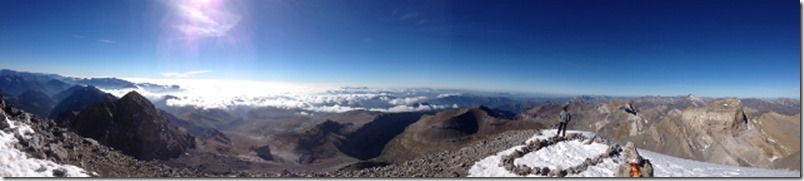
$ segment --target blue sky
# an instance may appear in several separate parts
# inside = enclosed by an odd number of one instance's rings
[[[449,88],[546,93],[638,96],[643,95],[682,95],[758,97],[800,97],[800,5],[792,1],[540,1],[485,1],[473,0],[449,1],[423,0],[419,1],[327,0],[278,1],[242,0],[175,0],[153,1],[129,0],[112,1],[104,0],[0,0],[0,62],[3,68],[74,75],[158,78],[205,78],[355,85]]]

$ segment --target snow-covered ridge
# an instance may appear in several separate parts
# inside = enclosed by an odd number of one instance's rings
[[[743,167],[729,166],[690,160],[661,154],[647,150],[639,149],[639,153],[645,158],[650,160],[653,165],[655,177],[800,177],[800,171],[793,171]],[[609,145],[599,143],[585,144],[580,141],[565,141],[536,151],[528,153],[514,161],[516,165],[523,164],[529,166],[560,168],[565,168],[579,163],[589,157],[605,152]],[[526,145],[518,145],[476,162],[469,171],[469,177],[519,177],[515,174],[498,165],[504,155],[510,154]],[[619,163],[623,163],[624,157],[605,158],[602,163],[589,167],[586,171],[576,174],[570,174],[566,177],[612,177]],[[525,142],[528,143],[538,139],[545,139],[556,135],[556,129],[541,130],[542,135],[536,135]],[[595,133],[589,132],[568,130],[566,134],[580,133],[587,137],[594,137]],[[531,174],[526,177],[543,177],[540,175],[535,175]]]
[[[106,92],[121,97],[131,91],[136,91],[152,101],[157,101],[162,99],[167,95],[175,97],[166,101],[167,106],[192,106],[202,108],[215,108],[256,107],[274,107],[288,109],[298,109],[314,112],[345,112],[355,110],[364,110],[384,112],[405,112],[439,110],[449,108],[455,108],[459,105],[422,104],[428,100],[440,98],[451,95],[461,95],[457,92],[434,89],[412,88],[378,88],[356,87],[344,87],[301,85],[271,82],[229,80],[173,79],[169,80],[153,79],[136,79],[128,78],[127,80],[137,83],[151,83],[180,86],[182,90],[164,91],[150,91],[144,87],[119,89],[100,89]]]
[[[51,177],[56,176],[79,177],[88,177],[87,171],[81,168],[71,165],[66,165],[60,164],[47,160],[32,158],[25,153],[17,149],[14,145],[19,142],[17,137],[24,139],[30,139],[32,134],[36,134],[30,126],[22,122],[6,118],[2,121],[8,123],[9,127],[0,132],[0,177]]]

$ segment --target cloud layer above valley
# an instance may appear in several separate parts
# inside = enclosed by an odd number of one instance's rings
[[[168,106],[191,106],[201,108],[214,108],[229,109],[245,107],[273,107],[287,109],[296,109],[309,112],[343,112],[355,110],[365,110],[383,112],[404,112],[437,110],[449,108],[458,108],[457,104],[431,104],[426,101],[447,96],[462,94],[456,91],[422,88],[416,89],[388,88],[346,87],[319,85],[306,85],[272,82],[243,81],[239,80],[189,79],[146,79],[128,78],[127,80],[137,83],[152,83],[166,85],[179,85],[182,89],[169,91],[154,91],[142,87],[135,89],[109,89],[103,90],[116,96],[121,97],[131,91],[136,91],[155,102],[164,100],[167,95],[171,97],[164,102]]]
[[[198,71],[180,72],[165,72],[160,74],[164,77],[171,78],[188,78],[194,75],[212,72],[213,71],[207,70],[196,70]]]

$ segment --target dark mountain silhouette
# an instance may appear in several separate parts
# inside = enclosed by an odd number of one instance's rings
[[[72,91],[71,95],[65,98],[55,106],[48,116],[48,118],[53,120],[59,123],[69,120],[76,114],[87,107],[95,103],[105,101],[113,101],[118,99],[110,94],[104,92],[100,90],[93,86],[87,86],[74,89],[72,88],[67,91]]]
[[[76,91],[79,90],[84,89],[88,86],[77,85],[75,85],[71,87],[56,94],[51,97],[54,101],[54,102],[58,103],[62,101],[71,95]]]
[[[18,161],[14,159],[3,162],[4,172],[24,171],[33,172],[35,168],[40,168],[35,171],[45,176],[61,177],[69,176],[63,168],[54,168],[55,164],[74,165],[86,170],[85,174],[92,176],[115,177],[182,177],[223,176],[186,169],[170,167],[159,162],[138,160],[119,151],[104,145],[98,144],[95,140],[78,135],[65,128],[57,126],[52,122],[37,116],[33,116],[28,112],[6,102],[8,98],[0,90],[0,128],[0,132],[11,134],[11,138],[15,142],[7,142],[3,151],[7,152],[17,150],[24,153],[30,159],[46,160],[50,163],[41,162],[35,165]],[[5,119],[14,120],[15,125],[22,124],[32,130],[24,136],[13,136],[15,131],[8,127],[10,122]],[[32,176],[30,172],[21,174]],[[54,170],[45,169],[49,167]],[[9,155],[5,152],[4,156]],[[11,176],[7,174],[3,176]]]
[[[112,102],[106,101],[94,104],[79,113],[75,118],[70,121],[70,128],[80,135],[98,140],[102,144],[112,147],[141,160],[163,159],[176,158],[187,150],[195,147],[194,137],[184,130],[171,123],[161,111],[157,109],[145,98],[136,92],[132,91],[117,101]]]
[[[9,103],[18,107],[26,111],[34,114],[42,118],[46,118],[50,112],[53,108],[55,103],[50,97],[43,93],[35,90],[28,90],[19,96],[13,97],[7,97]]]

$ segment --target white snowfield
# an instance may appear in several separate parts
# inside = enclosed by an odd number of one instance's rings
[[[15,148],[14,145],[19,141],[15,138],[15,134],[21,135],[24,138],[30,138],[30,134],[34,134],[34,130],[30,126],[18,121],[11,120],[7,118],[5,120],[10,126],[10,132],[0,131],[0,177],[54,177],[54,170],[59,170],[63,172],[66,177],[87,177],[89,176],[84,169],[71,165],[63,165],[47,160],[31,158],[25,153]]]
[[[674,157],[646,150],[638,149],[642,157],[650,160],[654,168],[654,176],[659,177],[801,177],[800,171],[779,170],[731,166],[703,162]],[[522,157],[514,160],[515,165],[523,164],[532,167],[548,167],[552,170],[559,168],[563,169],[581,164],[587,158],[593,158],[598,155],[604,153],[609,146],[601,143],[584,144],[580,140],[560,142],[537,151],[526,154]],[[476,162],[469,170],[469,177],[520,177],[515,174],[506,170],[499,165],[501,157],[509,154],[526,145],[522,144],[505,150]],[[570,174],[566,177],[613,177],[617,166],[625,160],[620,156],[605,159],[601,164],[597,164],[578,174]],[[542,135],[537,135],[527,140],[528,143],[537,139],[545,139],[556,134],[557,129],[542,130]],[[581,133],[588,137],[595,136],[595,133],[589,132],[568,130],[566,134],[575,133]],[[525,177],[542,177],[544,176],[531,174]]]

